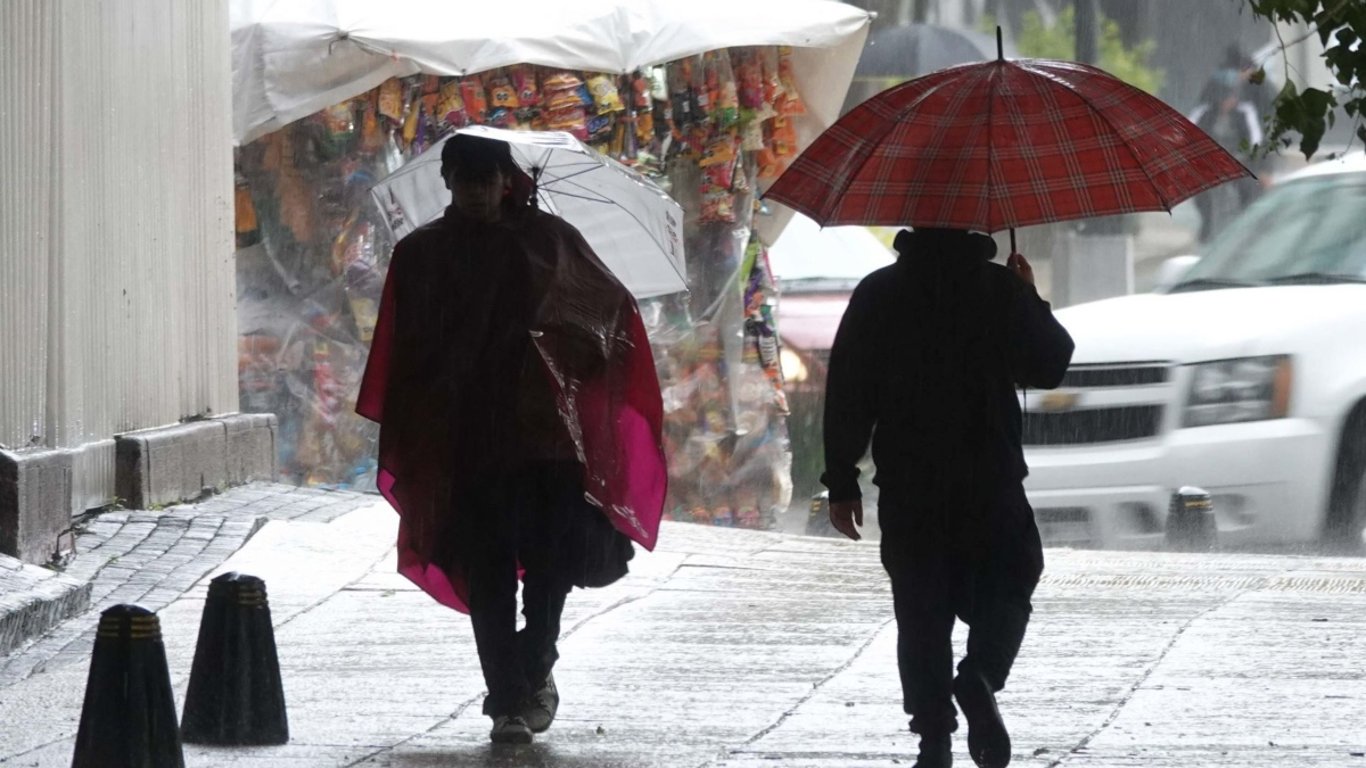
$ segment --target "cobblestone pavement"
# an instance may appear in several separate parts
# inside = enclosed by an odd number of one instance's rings
[[[204,576],[236,552],[270,519],[327,522],[376,500],[374,496],[265,483],[259,483],[232,489],[199,503],[172,506],[160,511],[116,511],[100,514],[78,529],[74,555],[60,575],[90,584],[90,612],[67,621],[15,652],[0,657],[0,687],[11,685],[53,664],[85,662],[91,650],[100,611],[119,603],[136,603],[156,612],[184,594]]]

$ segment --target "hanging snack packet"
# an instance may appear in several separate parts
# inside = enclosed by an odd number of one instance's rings
[[[491,108],[496,109],[510,110],[519,108],[521,103],[516,89],[508,77],[500,75],[495,77],[489,82],[488,89],[489,100]]]
[[[788,46],[782,46],[779,50],[779,74],[784,93],[782,99],[776,106],[780,114],[789,116],[806,114],[806,108],[795,85],[795,80],[792,48]]]
[[[360,148],[362,152],[371,153],[378,151],[383,145],[383,135],[380,129],[376,106],[373,92],[364,100],[361,124],[361,131]]]
[[[730,134],[718,134],[707,143],[698,161],[698,166],[708,171],[715,169],[723,169],[727,179],[724,183],[718,182],[716,186],[730,188],[729,169],[733,168],[736,157],[734,136]]]
[[[699,55],[689,69],[692,90],[698,119],[703,121],[712,119],[712,113],[715,107],[717,90],[719,85],[714,68],[706,66],[706,60],[704,56]]]
[[[777,117],[772,120],[772,144],[775,154],[781,157],[792,155],[798,151],[798,140],[794,125],[791,119],[787,117]]]
[[[567,131],[582,141],[587,141],[589,137],[586,113],[582,107],[577,105],[570,108],[546,112],[546,130],[554,130]]]
[[[578,77],[568,72],[557,72],[545,78],[542,82],[543,99],[545,108],[550,111],[559,111],[575,107],[582,108],[583,104],[578,92],[582,82]]]
[[[744,122],[741,131],[741,148],[746,151],[757,151],[763,149],[765,145],[762,123],[756,119],[752,118]]]
[[[703,196],[700,220],[705,223],[732,223],[736,222],[735,209],[735,197],[725,189],[713,189]]]
[[[732,62],[737,82],[739,105],[745,109],[756,110],[764,105],[764,94],[762,69],[757,52],[752,49],[740,49],[735,52]]]
[[[638,69],[632,76],[631,84],[632,88],[631,98],[633,107],[638,110],[651,108],[651,83],[645,72]]]
[[[767,147],[756,152],[755,157],[758,168],[757,175],[759,179],[764,180],[776,179],[781,174],[783,169],[782,164],[775,152]]]
[[[719,128],[725,130],[735,126],[739,121],[739,108],[738,89],[734,72],[728,54],[718,51],[709,54],[709,80],[716,83],[714,94],[714,118]]]
[[[412,144],[417,135],[418,126],[421,109],[421,100],[418,98],[410,98],[405,106],[405,111],[402,130],[402,138],[405,147]]]
[[[625,106],[613,77],[603,74],[599,74],[588,78],[587,85],[596,113],[600,115],[623,111]]]
[[[611,135],[613,128],[613,121],[610,115],[595,115],[587,118],[587,130],[591,140],[595,142],[607,140]]]
[[[468,124],[469,118],[466,112],[459,81],[455,79],[450,79],[441,86],[439,93],[439,100],[436,110],[436,115],[448,125],[456,128],[463,127]]]
[[[486,92],[482,80],[477,74],[460,80],[460,87],[466,113],[472,122],[479,123],[484,122],[488,107]]]
[[[541,95],[537,83],[535,71],[532,67],[525,65],[517,65],[512,70],[512,82],[516,91],[518,102],[522,108],[534,107],[541,103]]]
[[[644,145],[651,143],[654,139],[655,122],[654,117],[653,110],[649,109],[644,109],[635,114],[635,130],[636,138],[638,143]]]
[[[378,108],[379,114],[396,122],[401,120],[403,116],[403,92],[400,80],[391,77],[379,86]]]

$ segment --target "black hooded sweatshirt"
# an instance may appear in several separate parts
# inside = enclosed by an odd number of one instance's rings
[[[854,291],[833,343],[828,373],[824,426],[826,472],[822,477],[832,502],[860,499],[857,465],[871,441],[877,484],[885,496],[909,501],[930,490],[1019,483],[1027,474],[1021,444],[1021,413],[1014,387],[1050,389],[1060,385],[1075,345],[1035,289],[1001,265],[991,263],[997,248],[990,237],[961,230],[902,231],[897,237],[898,262],[868,275]]]

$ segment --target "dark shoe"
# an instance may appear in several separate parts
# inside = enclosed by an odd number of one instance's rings
[[[532,731],[525,720],[520,716],[509,716],[505,715],[496,717],[490,734],[491,741],[496,744],[531,744],[533,739]]]
[[[978,674],[969,673],[960,675],[953,681],[954,694],[960,710],[967,722],[969,753],[978,768],[1005,768],[1011,761],[1011,741],[997,706],[994,693],[986,681]]]
[[[950,734],[941,734],[937,735],[922,735],[919,747],[919,755],[916,762],[912,768],[951,768],[952,762],[952,743]]]
[[[555,719],[560,700],[557,688],[552,674],[547,677],[543,687],[534,693],[523,708],[522,717],[533,733],[543,733],[548,729]]]

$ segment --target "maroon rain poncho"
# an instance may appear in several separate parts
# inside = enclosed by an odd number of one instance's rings
[[[418,229],[399,242],[390,263],[374,338],[355,410],[380,425],[378,488],[400,515],[398,541],[399,571],[444,605],[467,613],[467,588],[458,554],[458,517],[474,511],[462,503],[479,483],[528,461],[575,459],[582,466],[585,497],[614,527],[598,526],[630,551],[621,534],[653,550],[665,496],[666,472],[661,440],[662,405],[652,357],[639,311],[631,295],[600,261],[576,229],[559,218],[526,205],[508,205],[499,223],[474,222],[449,209],[442,218]],[[579,586],[596,586],[624,572],[624,558],[615,573],[578,576]],[[512,199],[529,200],[530,180],[519,174]]]

